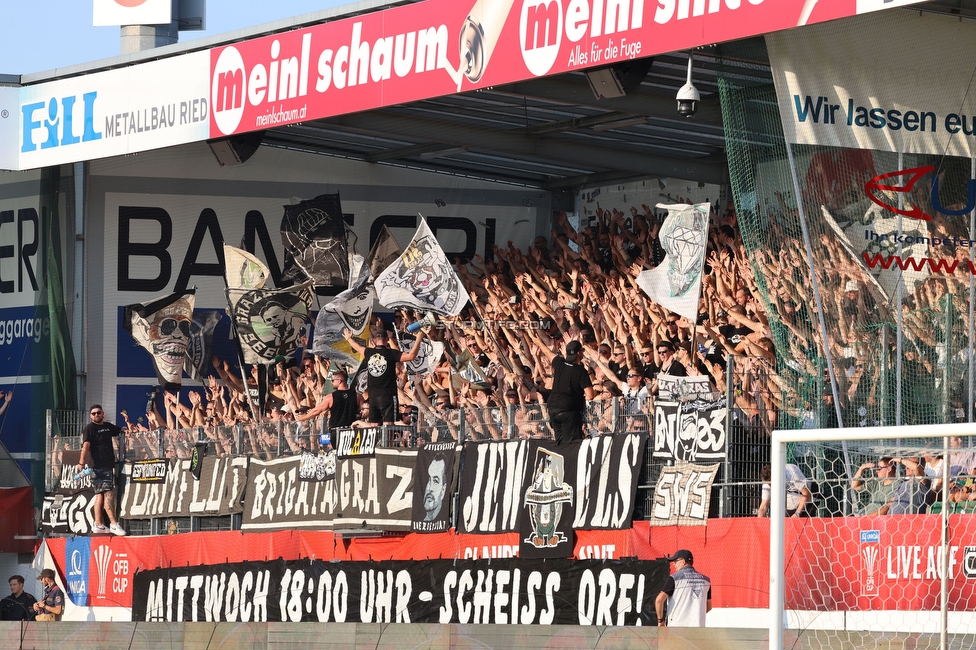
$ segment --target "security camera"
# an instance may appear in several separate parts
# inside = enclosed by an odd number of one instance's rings
[[[677,101],[677,112],[681,115],[687,118],[693,118],[697,111],[697,106],[700,99],[700,93],[693,84],[689,82],[682,86],[679,90],[676,97]]]
[[[686,84],[681,87],[678,92],[676,97],[677,101],[677,110],[679,114],[687,118],[692,118],[696,114],[698,101],[700,103],[700,96],[699,92],[692,82],[693,60],[692,54],[689,52]]]

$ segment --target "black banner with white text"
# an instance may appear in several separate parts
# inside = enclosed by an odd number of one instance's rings
[[[163,569],[138,572],[134,579],[132,620],[136,622],[347,622],[382,623],[595,625],[636,626],[656,624],[654,601],[669,573],[667,560],[529,560],[515,558],[499,560],[436,560],[369,562],[277,561]]]

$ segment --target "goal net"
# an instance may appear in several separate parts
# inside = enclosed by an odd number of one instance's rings
[[[965,424],[837,429],[780,430],[773,432],[770,501],[770,648],[976,648],[976,516],[976,424]]]

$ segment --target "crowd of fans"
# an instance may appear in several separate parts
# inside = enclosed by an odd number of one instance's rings
[[[572,339],[583,343],[583,361],[596,392],[589,419],[591,434],[620,430],[651,430],[658,374],[707,376],[715,393],[726,393],[726,357],[736,354],[741,387],[733,394],[736,408],[768,432],[775,427],[780,393],[775,382],[775,356],[769,327],[731,207],[720,214],[713,213],[697,324],[671,313],[648,298],[635,284],[636,275],[665,259],[658,233],[665,214],[643,205],[628,211],[597,209],[594,222],[576,229],[565,214],[557,212],[550,238],[536,237],[523,251],[510,241],[506,247],[495,246],[489,259],[456,260],[456,269],[475,303],[455,319],[440,319],[427,335],[446,347],[433,372],[408,377],[402,365],[398,370],[399,424],[412,425],[436,439],[457,439],[462,431],[468,439],[496,439],[512,432],[521,437],[549,436],[545,403],[552,377],[551,359]],[[243,378],[235,364],[215,358],[202,390],[189,388],[182,396],[164,392],[161,406],[153,399],[145,416],[133,420],[123,411],[132,446],[153,450],[160,446],[159,431],[168,431],[163,443],[166,456],[189,456],[194,429],[204,431],[219,453],[237,452],[234,424],[271,425],[246,427],[245,452],[263,455],[278,450],[294,453],[317,444],[308,421],[319,414],[314,407],[330,390],[334,364],[305,352],[297,365],[281,362],[270,370],[265,409],[256,406],[259,378],[256,366]],[[397,334],[424,314],[398,311],[392,324],[375,317],[370,327],[391,329],[390,345],[397,347]],[[625,405],[626,420],[615,424],[610,403],[616,399]],[[363,423],[368,412],[368,392],[361,395]]]

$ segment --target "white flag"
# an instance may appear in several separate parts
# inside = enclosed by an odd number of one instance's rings
[[[697,320],[699,302],[709,223],[710,203],[696,205],[678,204],[669,205],[657,204],[658,208],[667,209],[669,213],[662,226],[660,233],[661,244],[667,255],[660,265],[654,269],[642,271],[635,281],[654,301],[671,311],[693,321]]]
[[[230,246],[225,244],[223,247],[227,287],[231,289],[259,289],[264,287],[266,281],[270,274],[269,268],[252,254],[244,250]]]
[[[396,261],[383,271],[375,281],[375,289],[379,302],[386,308],[409,308],[431,312],[443,316],[457,316],[468,301],[468,295],[462,283],[427,224],[421,215],[421,223],[413,239]]]

